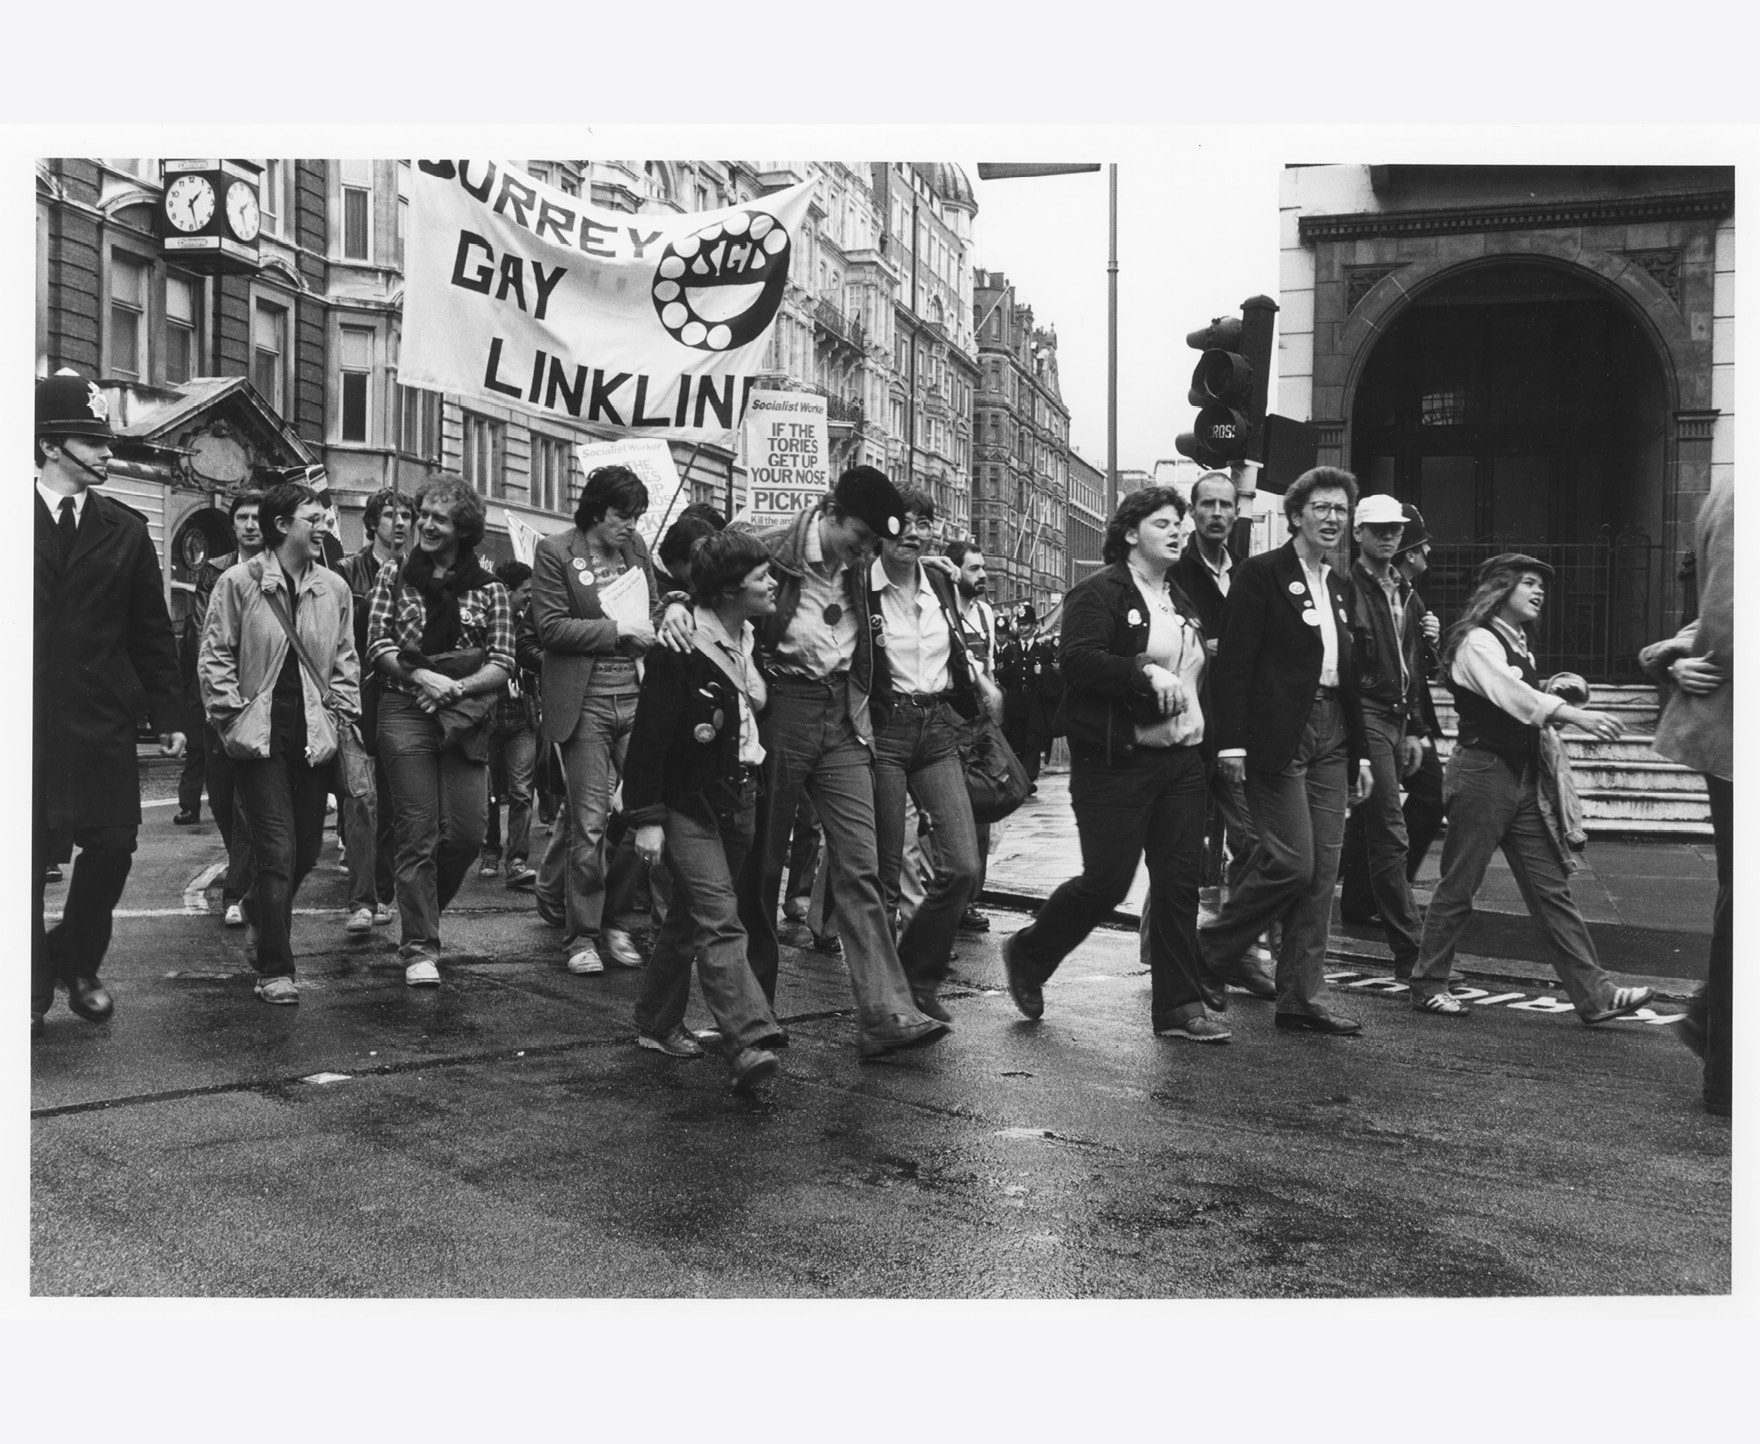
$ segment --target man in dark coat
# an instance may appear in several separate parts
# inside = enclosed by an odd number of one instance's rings
[[[32,821],[33,917],[32,954],[32,1036],[40,1035],[58,983],[66,988],[71,1011],[94,1023],[110,1017],[113,1002],[97,976],[112,933],[112,915],[129,875],[140,818],[136,720],[147,712],[166,755],[181,756],[185,746],[176,644],[165,600],[159,560],[140,514],[88,488],[106,481],[112,435],[105,399],[97,386],[68,370],[37,383]],[[60,923],[46,932],[43,921],[45,868],[69,855],[73,845],[80,849]]]

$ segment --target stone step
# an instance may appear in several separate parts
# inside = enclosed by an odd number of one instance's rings
[[[1586,817],[1592,816],[1599,820],[1709,822],[1708,802],[1705,793],[1621,788],[1579,789],[1579,798]]]
[[[1633,841],[1674,841],[1713,840],[1714,831],[1709,821],[1687,821],[1663,819],[1649,819],[1634,821],[1629,819],[1585,817],[1584,830],[1592,838]]]
[[[1648,762],[1594,759],[1573,761],[1572,773],[1579,795],[1599,791],[1683,793],[1705,796],[1706,788],[1702,775],[1660,759]]]

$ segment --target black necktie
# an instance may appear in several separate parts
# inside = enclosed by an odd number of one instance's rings
[[[77,522],[75,512],[75,501],[72,496],[62,498],[59,504],[58,532],[60,540],[63,562],[69,558],[73,549],[77,533]]]

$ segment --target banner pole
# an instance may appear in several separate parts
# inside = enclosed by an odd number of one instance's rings
[[[692,451],[680,475],[680,483],[655,533],[655,551],[658,552],[659,541],[663,537],[667,523],[671,517],[673,507],[690,486],[690,470],[698,457],[704,444],[701,439],[693,444]]]

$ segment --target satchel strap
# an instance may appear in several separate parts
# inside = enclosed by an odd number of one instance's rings
[[[286,634],[293,650],[319,690],[321,705],[328,708],[332,694],[330,687],[320,674],[298,635],[288,614],[275,593],[265,592],[262,596]],[[249,564],[250,575],[260,584],[264,574],[262,563],[260,557]]]

